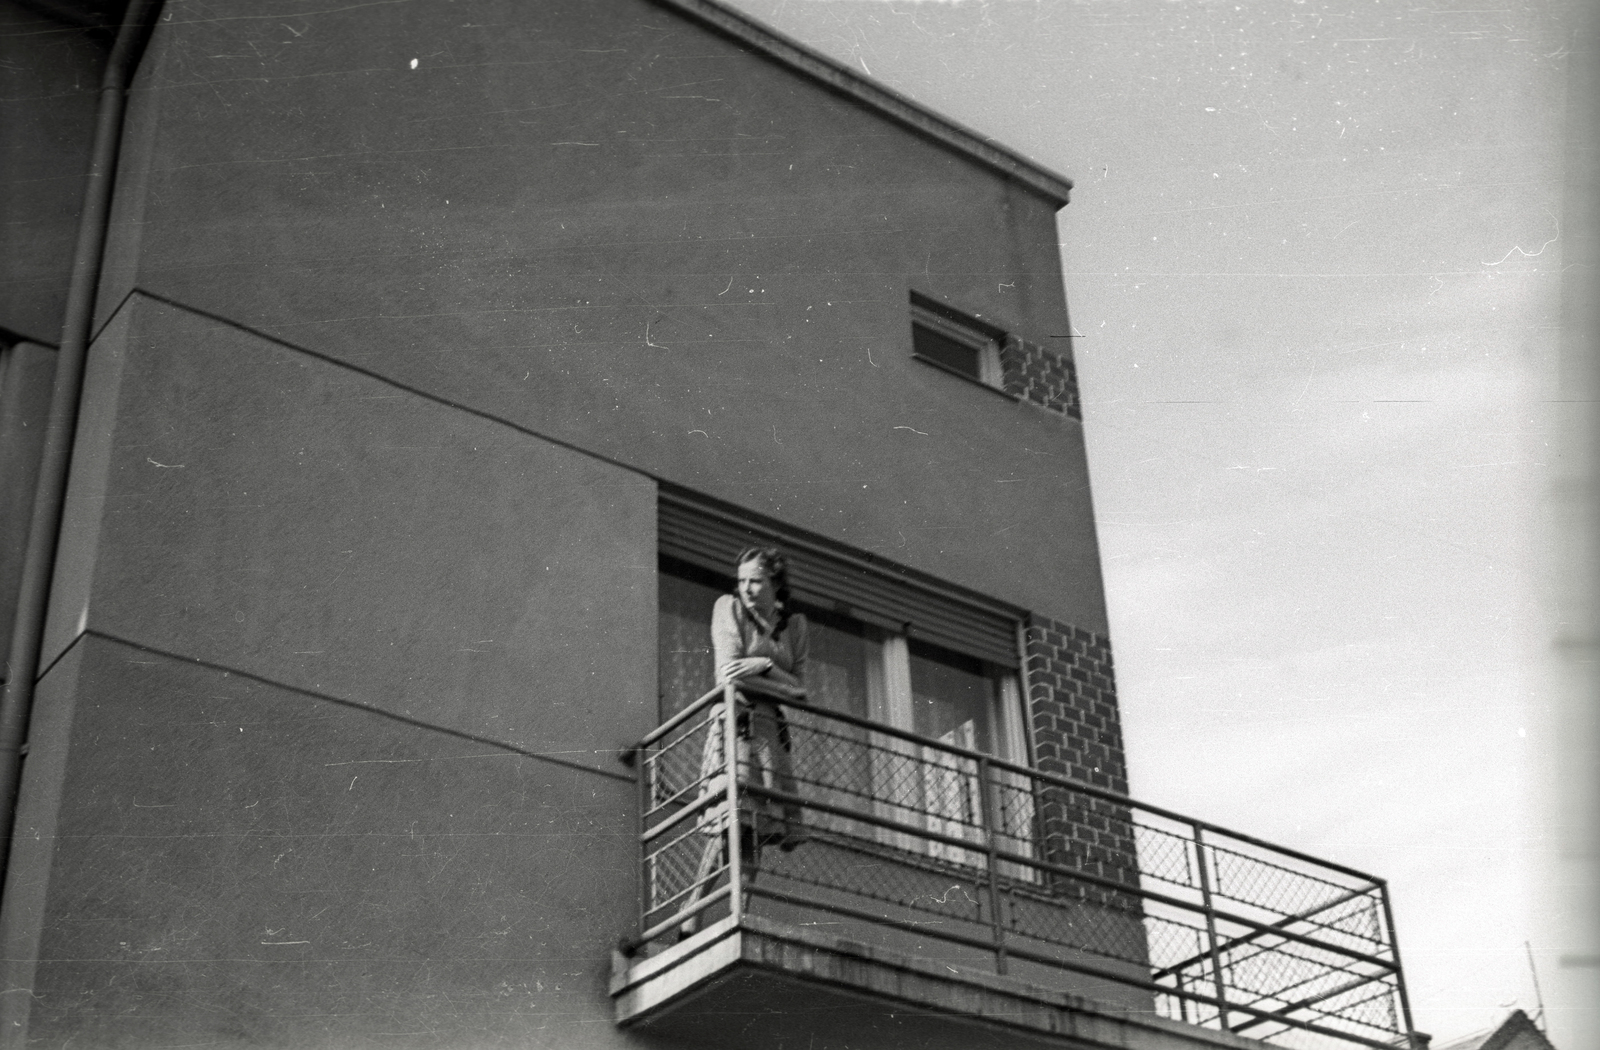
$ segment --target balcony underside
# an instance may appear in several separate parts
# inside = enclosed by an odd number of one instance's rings
[[[747,1048],[764,1033],[783,1031],[785,1043],[820,1050],[858,1050],[866,1046],[915,1046],[923,1050],[1114,1048],[1118,1050],[1192,1050],[1203,1047],[1261,1050],[1261,1042],[1161,1018],[1152,1013],[1040,987],[1017,978],[952,966],[946,961],[904,954],[749,914],[738,926],[729,917],[647,960],[615,956],[612,987],[618,1023],[706,1048]]]

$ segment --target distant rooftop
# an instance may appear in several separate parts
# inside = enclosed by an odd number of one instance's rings
[[[1484,1030],[1432,1048],[1432,1050],[1555,1050],[1554,1046],[1523,1010],[1516,1009],[1498,1027]]]
[[[986,136],[953,121],[725,5],[717,0],[654,0],[763,53],[794,70],[873,109],[897,123],[939,143],[1032,190],[1061,207],[1068,203],[1072,181],[1031,161]]]

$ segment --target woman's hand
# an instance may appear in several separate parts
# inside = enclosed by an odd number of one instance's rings
[[[773,661],[767,657],[747,657],[734,659],[724,664],[720,670],[720,675],[724,680],[733,681],[752,676],[765,673],[773,668]]]

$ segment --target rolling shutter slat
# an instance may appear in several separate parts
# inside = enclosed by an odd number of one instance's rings
[[[732,514],[696,505],[686,497],[663,491],[659,506],[659,553],[728,576],[739,553],[751,545],[779,546],[789,556],[791,586],[801,601],[827,609],[836,609],[866,621],[905,630],[908,636],[1010,668],[1017,668],[1016,614],[927,586],[887,568],[851,558],[846,552],[830,550],[827,544],[774,524],[739,522]]]

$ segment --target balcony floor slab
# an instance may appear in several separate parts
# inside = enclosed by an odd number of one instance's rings
[[[956,968],[940,961],[908,955],[747,914],[739,924],[727,918],[648,960],[615,956],[611,989],[619,1025],[715,1050],[756,1045],[780,1032],[786,1044],[830,1050],[915,1046],[927,1050],[1046,1050],[1262,1050],[1264,1043],[980,971]]]

